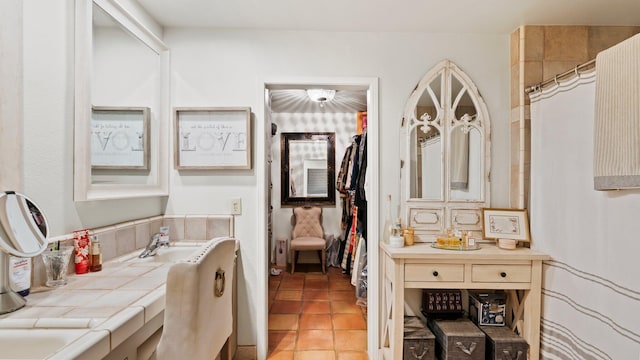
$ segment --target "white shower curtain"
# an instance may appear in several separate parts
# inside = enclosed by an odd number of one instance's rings
[[[594,98],[595,94],[594,74],[590,73],[531,97],[531,205],[530,209],[532,240],[532,247],[549,254],[553,259],[544,263],[543,302],[541,325],[541,359],[638,359],[640,355],[640,221],[640,191],[598,192],[593,189]]]

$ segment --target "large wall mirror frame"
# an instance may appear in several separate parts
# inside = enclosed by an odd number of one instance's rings
[[[281,133],[281,206],[290,207],[307,205],[322,206],[335,206],[336,193],[335,188],[335,132],[306,132],[302,133]]]
[[[482,231],[482,207],[489,207],[490,141],[490,118],[485,104],[471,78],[448,59],[439,63],[423,77],[407,100],[402,121],[401,143],[407,145],[401,154],[402,214],[405,224],[415,229],[417,241],[430,241],[448,229]]]
[[[142,8],[128,9],[115,0],[76,0],[75,55],[74,163],[74,201],[82,201],[161,196],[168,196],[169,158],[168,154],[169,112],[169,49],[160,38],[138,19]],[[102,169],[92,165],[92,144],[119,140],[122,144],[124,132],[96,131],[93,121],[95,107],[128,108],[149,108],[148,133],[139,135],[148,137],[148,167],[141,169]],[[145,15],[139,18],[152,19]]]

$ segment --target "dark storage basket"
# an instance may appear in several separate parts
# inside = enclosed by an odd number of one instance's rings
[[[422,313],[429,319],[455,319],[464,316],[464,310],[462,300],[462,291],[454,289],[422,289]]]
[[[402,355],[402,360],[435,360],[436,356],[436,338],[418,316],[404,316],[404,337]]]
[[[495,327],[481,326],[480,328],[485,334],[487,338],[486,347],[486,359],[491,360],[526,360],[529,348],[529,344],[522,338],[507,327]]]
[[[403,352],[403,360],[435,360],[435,337],[431,331],[426,326],[419,317],[410,317],[406,316],[404,319],[404,329]]]
[[[475,325],[469,319],[459,319],[457,320],[429,320],[428,325],[436,337],[436,355],[438,359],[447,360],[485,360],[485,334]]]

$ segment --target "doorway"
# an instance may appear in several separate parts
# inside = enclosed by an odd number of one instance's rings
[[[345,267],[327,267],[327,275],[322,274],[320,265],[313,256],[299,261],[294,275],[290,275],[280,258],[281,275],[266,275],[264,285],[264,313],[257,316],[264,319],[264,337],[258,332],[258,358],[266,358],[270,348],[275,349],[279,343],[287,351],[323,350],[338,351],[346,342],[335,341],[331,347],[310,344],[308,339],[331,335],[331,342],[338,335],[345,335],[351,326],[360,327],[360,331],[351,334],[366,338],[366,348],[354,348],[347,351],[359,351],[373,359],[377,357],[378,341],[378,232],[378,154],[377,149],[378,139],[377,78],[331,78],[264,82],[262,95],[265,100],[263,123],[256,126],[258,132],[264,131],[264,144],[257,141],[259,148],[265,149],[263,175],[264,193],[259,196],[264,200],[265,215],[263,232],[265,241],[264,252],[261,256],[266,274],[271,273],[272,263],[276,263],[277,239],[288,239],[289,225],[282,226],[282,216],[290,218],[291,207],[278,209],[278,214],[271,212],[271,205],[280,202],[281,194],[272,190],[280,187],[280,164],[279,151],[274,153],[274,149],[279,149],[281,132],[292,130],[290,115],[282,115],[277,112],[283,109],[280,103],[272,102],[275,93],[278,101],[295,96],[308,96],[306,89],[335,89],[334,98],[354,104],[361,100],[367,112],[367,176],[366,201],[367,237],[375,241],[367,240],[367,291],[360,303],[366,303],[366,311],[360,313],[367,334],[358,323],[355,304],[349,304],[349,300],[355,300],[356,288],[350,285],[351,276],[343,273]],[[303,127],[305,131],[326,131],[323,116],[318,114],[317,107],[322,105],[325,114],[334,111],[337,105],[326,99],[306,106],[316,105],[316,112],[300,103],[288,106],[301,112],[307,121]],[[341,217],[328,213],[322,224],[326,229],[325,234],[338,236],[344,231],[340,226]],[[336,145],[336,176],[345,152],[345,144]],[[269,314],[289,315],[270,318],[290,323],[269,326]],[[325,303],[308,299],[312,294],[327,298]],[[349,291],[354,294],[352,299],[339,300],[341,296],[346,296]],[[271,123],[279,124],[273,136]],[[346,136],[349,141],[357,129],[354,123],[353,133]],[[341,211],[342,205],[337,197],[336,208]],[[342,129],[336,132],[336,137],[344,135]],[[277,225],[276,217],[281,219]],[[275,329],[283,327],[281,331]]]

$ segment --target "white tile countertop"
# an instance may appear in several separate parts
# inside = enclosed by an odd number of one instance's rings
[[[57,288],[32,288],[25,307],[14,312],[0,316],[0,358],[27,359],[99,359],[105,357],[114,349],[164,310],[165,298],[165,282],[169,268],[176,261],[162,258],[137,259],[140,249],[133,253],[105,262],[102,271],[79,275],[69,275],[67,285]],[[180,241],[172,244],[168,251],[182,250],[185,259],[191,253],[187,249],[192,248],[195,253],[206,241]],[[157,253],[161,256],[165,249],[161,248]]]

